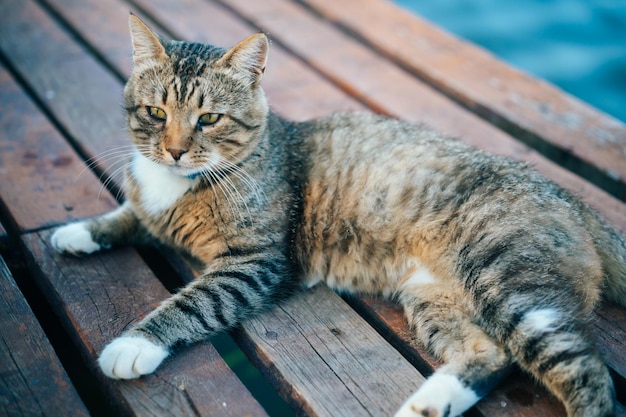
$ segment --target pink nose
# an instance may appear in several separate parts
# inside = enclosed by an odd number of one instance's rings
[[[184,153],[189,152],[187,151],[189,150],[185,149],[167,148],[167,150],[172,156],[175,161],[181,160],[180,159]]]

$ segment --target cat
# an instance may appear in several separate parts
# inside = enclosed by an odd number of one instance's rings
[[[229,50],[203,44],[166,40],[153,32],[133,14],[130,21],[134,69],[124,89],[127,128],[134,147],[124,181],[126,201],[112,213],[63,226],[50,237],[53,247],[64,254],[82,255],[120,245],[158,242],[171,246],[203,267],[201,275],[105,347],[98,360],[103,373],[112,378],[129,379],[152,373],[176,347],[204,340],[269,308],[301,288],[323,281],[335,290],[385,295],[399,302],[419,341],[445,363],[399,409],[396,416],[456,416],[469,408],[498,384],[515,364],[532,374],[563,402],[569,417],[611,416],[614,412],[614,389],[609,372],[585,334],[585,322],[600,298],[626,306],[626,241],[590,208],[524,164],[482,152],[428,129],[378,115],[363,113],[333,114],[318,120],[299,122],[287,121],[270,110],[261,85],[270,45],[265,34],[256,33]]]

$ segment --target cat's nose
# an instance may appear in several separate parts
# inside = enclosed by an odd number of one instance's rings
[[[180,159],[184,153],[188,152],[188,150],[187,149],[167,148],[167,150],[172,156],[175,161],[181,160]]]

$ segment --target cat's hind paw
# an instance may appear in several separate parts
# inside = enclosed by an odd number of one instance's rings
[[[99,357],[98,362],[104,374],[109,377],[115,379],[134,379],[146,374],[152,373],[169,354],[167,350],[159,346],[140,336],[126,336],[114,339],[111,343],[106,346]]]
[[[395,415],[395,417],[453,417],[459,415],[477,402],[479,398],[472,389],[465,387],[455,375],[440,374],[436,373],[427,379],[423,385],[402,405]]]
[[[86,227],[84,222],[78,222],[66,225],[56,230],[51,237],[51,243],[54,249],[61,253],[75,255],[89,254],[97,251],[101,249],[101,245],[93,241],[91,234]]]

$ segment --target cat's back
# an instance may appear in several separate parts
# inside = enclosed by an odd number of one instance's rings
[[[482,235],[492,242],[509,240],[513,237],[551,252],[554,248],[555,263],[576,256],[596,266],[596,256],[580,216],[572,206],[568,194],[523,164],[483,152],[426,128],[381,116],[359,113],[333,114],[315,122],[306,137],[308,167],[307,180],[303,189],[303,214],[299,237],[301,255],[315,276],[326,276],[340,285],[351,286],[342,277],[400,275],[417,262],[439,272],[451,269],[442,259],[453,263],[464,246],[473,246]],[[390,289],[381,286],[367,289],[382,292]]]
[[[576,210],[568,193],[525,164],[479,150],[429,128],[374,114],[353,112],[334,114],[314,122],[304,140],[307,165],[306,189],[309,197],[314,193],[320,198],[314,202],[319,208],[334,206],[334,215],[348,212],[350,208],[361,208],[352,214],[361,216],[370,214],[376,217],[414,222],[425,216],[433,218],[446,215],[451,210],[492,206],[491,211],[499,206],[506,211],[524,210],[527,218],[546,215],[546,210],[562,208],[560,215],[577,220]],[[367,218],[370,223],[375,218]]]

